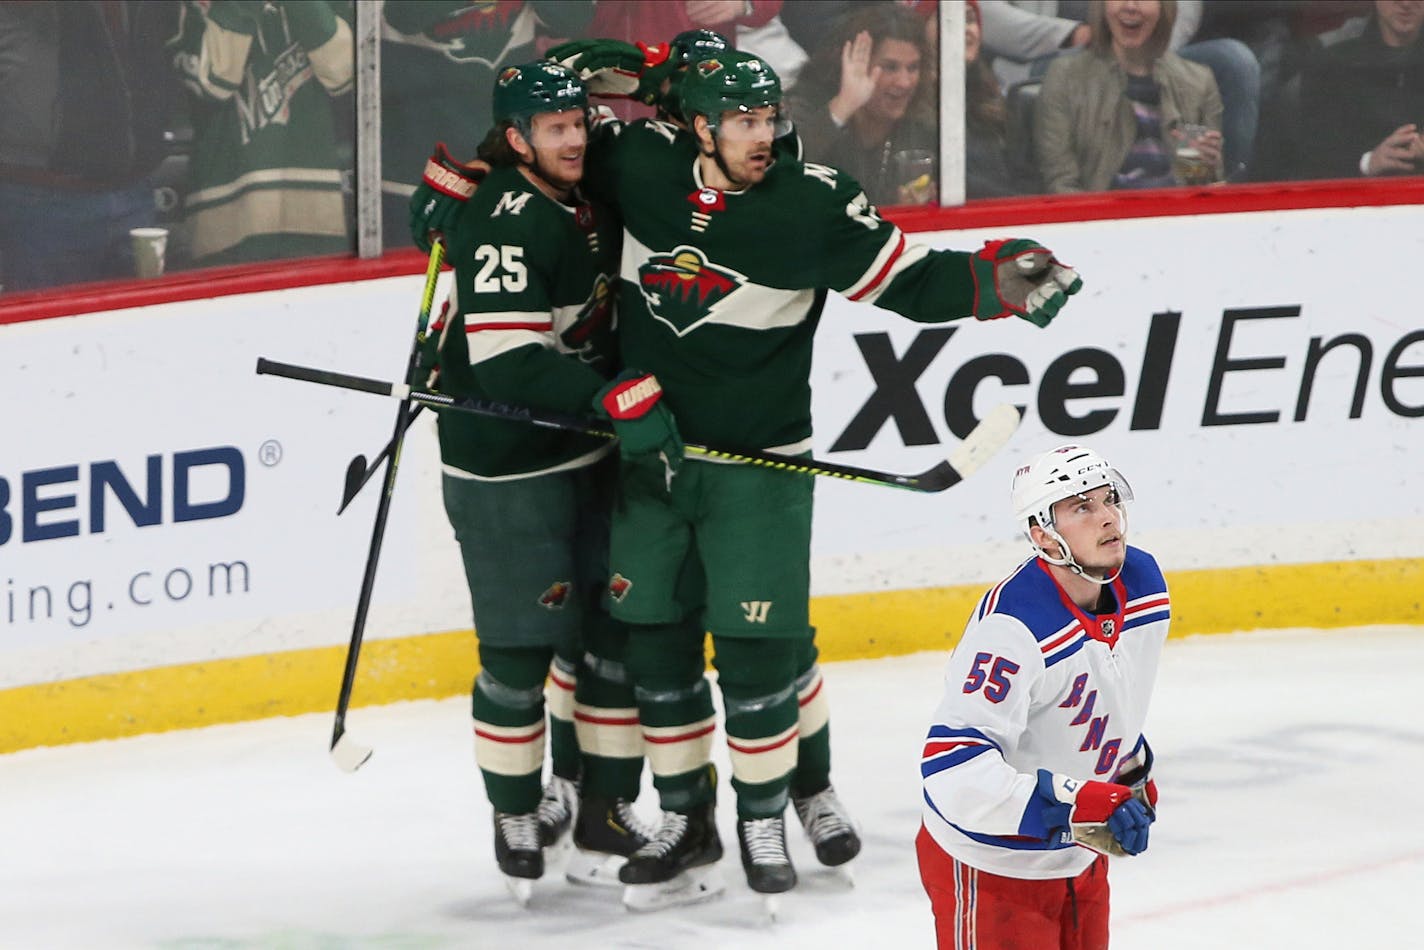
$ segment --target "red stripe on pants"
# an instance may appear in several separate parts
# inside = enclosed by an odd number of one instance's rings
[[[1104,950],[1108,947],[1109,893],[1106,856],[1100,856],[1078,877],[1037,880],[1009,878],[974,869],[945,853],[922,825],[915,842],[922,882],[933,908],[938,948],[947,950]]]

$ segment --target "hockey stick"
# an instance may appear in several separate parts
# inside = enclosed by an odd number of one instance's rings
[[[1009,404],[1003,404],[993,409],[953,451],[950,458],[919,474],[902,475],[814,459],[753,450],[732,450],[691,443],[684,445],[687,454],[811,475],[815,475],[923,492],[940,492],[952,487],[977,470],[1011,438],[1021,419],[1021,410]],[[456,397],[412,388],[405,385],[258,358],[256,372],[398,398],[415,403],[611,439],[617,436],[599,420],[466,397]]]
[[[403,397],[397,413],[382,488],[377,507],[336,709],[330,752],[337,766],[352,773],[370,758],[373,750],[356,742],[346,734],[344,720],[349,705],[382,543],[397,473],[402,441],[414,413],[408,409],[412,400]],[[432,245],[426,273],[415,339],[408,362],[406,378],[411,378],[420,366],[420,356],[444,251],[444,244],[438,240]]]
[[[356,454],[348,464],[344,478],[342,499],[336,515],[341,515],[369,481],[374,474],[395,449],[396,441],[392,437],[369,464],[364,454]],[[424,405],[417,403],[406,411],[407,418],[406,429],[424,409]]]

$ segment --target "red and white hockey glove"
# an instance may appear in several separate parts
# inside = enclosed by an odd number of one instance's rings
[[[1067,828],[1061,819],[1048,821],[1065,839],[1111,856],[1135,855],[1147,850],[1150,826],[1155,819],[1156,786],[1148,779],[1137,789],[1123,784],[1091,781],[1083,782],[1041,769],[1038,773],[1036,796],[1050,806],[1045,810],[1067,815]]]
[[[634,44],[610,39],[583,39],[570,41],[551,47],[545,56],[573,71],[586,83],[589,95],[633,98],[651,105],[656,101],[662,81],[671,71],[657,68],[668,62],[671,48],[667,43],[649,45],[641,42]]]
[[[1082,281],[1076,272],[1054,258],[1051,251],[1034,241],[1026,239],[1002,239],[989,242],[970,257],[975,286],[974,316],[982,321],[1017,315],[1040,327],[1046,327],[1066,303],[1067,297],[1081,290]]]
[[[426,164],[421,181],[412,195],[409,205],[411,235],[416,246],[428,253],[432,243],[432,234],[445,234],[453,227],[458,215],[490,170],[490,166],[479,158],[465,164],[458,163],[450,156],[444,143],[438,143]]]
[[[655,376],[634,370],[626,370],[598,392],[593,401],[594,409],[612,421],[619,441],[620,453],[624,458],[637,459],[656,453],[662,457],[670,474],[678,469],[684,457],[684,445],[672,413],[661,400],[663,390]]]

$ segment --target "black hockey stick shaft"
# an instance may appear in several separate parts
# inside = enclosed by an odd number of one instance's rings
[[[345,717],[350,701],[382,544],[397,474],[403,437],[412,417],[408,414],[409,400],[403,399],[398,409],[382,487],[377,506],[336,708],[330,752],[337,764],[348,772],[358,769],[371,756],[371,749],[356,743],[345,735]],[[443,243],[437,240],[432,247],[428,262],[415,340],[407,366],[407,379],[419,368],[421,345],[424,341],[437,280],[444,253]]]
[[[799,473],[926,492],[940,492],[962,481],[1008,441],[1022,416],[1017,408],[1006,404],[992,411],[958,447],[953,457],[924,472],[908,476],[815,459],[754,450],[736,450],[691,443],[684,445],[687,454]],[[398,398],[445,409],[518,421],[533,425],[611,439],[617,436],[603,421],[479,399],[430,392],[380,380],[258,358],[256,372]]]

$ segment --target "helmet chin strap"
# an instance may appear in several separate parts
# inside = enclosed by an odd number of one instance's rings
[[[1056,530],[1055,526],[1049,525],[1041,529],[1056,542],[1063,553],[1061,557],[1053,557],[1037,544],[1033,545],[1039,556],[1052,565],[1063,567],[1098,586],[1107,586],[1120,577],[1125,564],[1109,577],[1101,579],[1088,573],[1077,563],[1067,542]],[[1126,511],[1120,511],[1119,515],[1121,535],[1126,536]]]

